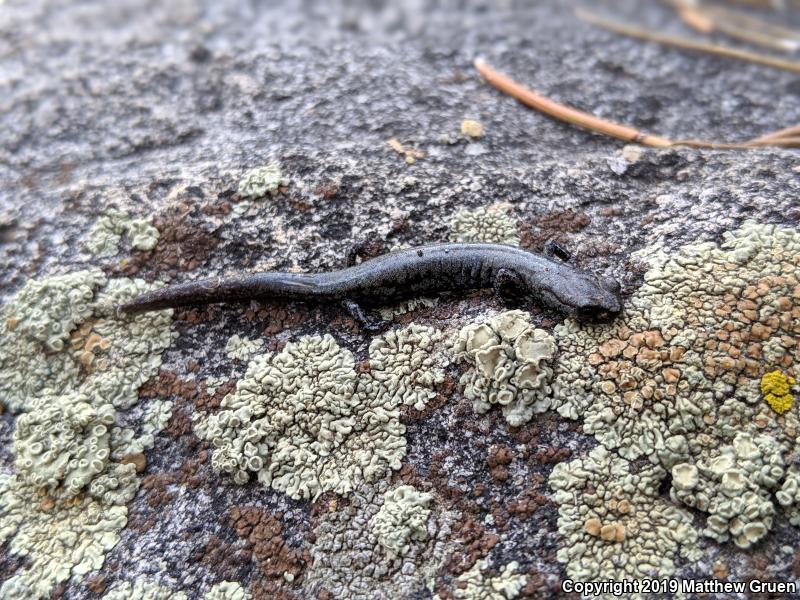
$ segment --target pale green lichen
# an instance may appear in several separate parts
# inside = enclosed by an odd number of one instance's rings
[[[429,298],[421,297],[402,301],[399,303],[389,307],[380,307],[377,311],[381,318],[387,321],[391,320],[396,316],[402,315],[413,311],[421,307],[428,308],[435,306],[438,300],[434,298]]]
[[[245,198],[259,198],[268,195],[272,195],[276,194],[281,186],[288,185],[289,180],[283,176],[280,166],[275,163],[253,169],[247,172],[240,182],[238,190],[240,195]]]
[[[704,533],[721,543],[731,538],[738,547],[746,548],[762,539],[772,527],[775,510],[772,501],[772,492],[777,489],[785,474],[785,467],[781,449],[775,439],[767,435],[760,435],[753,438],[749,433],[739,433],[730,445],[726,445],[712,455],[697,462],[681,462],[672,467],[673,482],[671,496],[674,500],[708,514]]]
[[[130,244],[133,248],[141,250],[152,250],[158,242],[159,234],[157,229],[152,226],[152,217],[137,219],[132,218],[127,212],[116,209],[108,209],[97,221],[88,234],[85,244],[88,250],[93,254],[100,257],[107,257],[114,256],[120,252],[119,245],[123,235],[127,236]]]
[[[236,482],[242,484],[254,473],[260,482],[295,498],[315,497],[328,490],[347,494],[358,481],[373,481],[391,469],[397,469],[405,452],[404,426],[399,422],[399,408],[403,403],[421,407],[435,394],[430,387],[444,375],[429,359],[428,350],[439,334],[431,329],[414,326],[400,332],[392,332],[372,342],[369,373],[357,374],[352,353],[340,347],[330,335],[306,337],[288,344],[280,353],[260,356],[251,361],[243,378],[238,381],[236,390],[222,400],[221,411],[196,418],[196,432],[213,444],[212,466],[216,469],[231,474]]]
[[[489,576],[485,573],[488,567],[487,560],[478,560],[471,569],[459,576],[457,585],[454,590],[454,597],[460,600],[511,600],[516,598],[527,582],[527,575],[516,573],[520,566],[516,561],[512,561],[503,567],[498,575],[493,577]]]
[[[250,600],[251,595],[236,582],[224,581],[215,585],[203,596],[203,600]]]
[[[14,434],[15,463],[21,478],[25,483],[37,489],[44,489],[49,494],[73,498],[97,475],[105,469],[109,461],[110,426],[114,423],[116,412],[111,404],[102,404],[102,399],[90,398],[83,394],[74,393],[61,398],[46,395],[34,400],[30,411],[18,417]]]
[[[556,465],[549,479],[559,511],[558,530],[568,541],[557,553],[558,561],[565,563],[568,576],[575,581],[595,581],[670,577],[675,571],[674,557],[679,553],[691,560],[699,558],[700,554],[695,544],[697,537],[690,514],[660,499],[658,488],[664,474],[662,467],[652,464],[635,471],[629,462],[611,453],[602,446],[598,446],[585,457]]]
[[[103,595],[103,600],[187,600],[187,595],[181,591],[175,591],[171,589],[143,579],[137,579],[132,583],[129,581],[123,581],[115,586]]]
[[[518,426],[530,420],[533,414],[546,411],[550,405],[550,381],[553,371],[548,364],[553,358],[556,348],[553,336],[533,326],[527,313],[516,310],[505,312],[483,323],[468,325],[460,330],[453,344],[456,359],[464,361],[473,366],[461,377],[461,384],[465,386],[464,394],[473,404],[473,409],[478,413],[487,412],[494,403],[500,405],[507,421],[514,426]]]
[[[4,476],[0,488],[0,542],[7,541],[10,552],[27,558],[22,569],[2,584],[0,595],[5,598],[46,598],[56,584],[102,566],[105,553],[116,543],[127,516],[127,504],[139,488],[134,465],[116,463],[114,431],[120,412],[138,401],[138,386],[158,371],[161,353],[173,339],[169,310],[133,317],[116,314],[116,306],[150,288],[143,282],[124,279],[107,281],[97,270],[29,282],[2,310],[3,350],[0,359],[0,387],[11,409],[26,411],[18,417],[13,441],[18,475]]]
[[[232,360],[236,360],[245,361],[253,354],[259,350],[263,345],[263,340],[251,340],[247,338],[243,338],[236,334],[228,340],[225,349],[228,357]]]
[[[155,442],[155,436],[165,428],[172,414],[173,402],[155,399],[148,402],[141,417],[137,419],[140,423],[141,434],[137,436],[135,428],[125,427],[114,427],[111,431],[111,435],[113,451],[111,455],[114,460],[119,460],[128,455],[141,453],[148,449],[152,449]]]
[[[404,556],[413,544],[427,539],[427,532],[426,523],[431,511],[429,506],[433,499],[432,495],[418,491],[412,486],[402,485],[384,494],[384,502],[380,510],[372,519],[370,523],[371,530],[390,557]]]
[[[507,207],[503,205],[498,205],[470,210],[465,210],[458,213],[452,221],[450,239],[455,242],[477,242],[494,243],[518,246],[520,241],[516,222],[508,213]]]
[[[105,505],[90,496],[77,497],[59,504],[39,495],[36,489],[21,482],[19,478],[3,476],[0,480],[0,505],[2,512],[0,519],[0,541],[9,540],[9,552],[28,558],[25,566],[0,586],[0,596],[8,600],[30,600],[34,598],[48,598],[54,586],[74,575],[79,576],[100,568],[103,564],[105,553],[118,542],[120,532],[127,522],[127,508],[123,505]]]
[[[388,480],[384,479],[372,484],[359,484],[349,497],[347,507],[335,508],[323,515],[314,531],[315,543],[310,547],[311,563],[303,574],[303,598],[318,598],[324,589],[334,598],[347,598],[351,600],[394,600],[408,596],[411,590],[423,590],[436,576],[452,547],[448,543],[452,534],[452,525],[458,515],[432,508],[426,520],[427,537],[410,544],[402,557],[386,551],[371,525],[382,509],[389,486]]]
[[[706,243],[684,246],[671,255],[661,249],[639,253],[651,264],[642,287],[632,296],[619,318],[609,326],[580,325],[570,320],[554,329],[560,351],[553,383],[553,406],[564,416],[584,419],[584,429],[629,462],[644,456],[662,470],[650,484],[656,490],[671,472],[671,498],[706,513],[705,535],[748,547],[765,536],[775,520],[786,514],[791,521],[798,513],[797,482],[789,458],[799,452],[800,421],[794,409],[778,414],[762,398],[762,378],[777,369],[784,373],[796,372],[800,363],[800,346],[795,341],[800,333],[800,281],[800,233],[793,229],[747,222],[739,230],[724,233],[722,244]],[[615,576],[606,570],[599,570],[598,578]],[[573,532],[568,545],[574,548],[576,539]],[[747,448],[747,459],[737,454]]]

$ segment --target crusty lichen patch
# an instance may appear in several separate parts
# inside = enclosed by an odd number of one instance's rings
[[[514,426],[518,426],[530,420],[534,413],[542,413],[550,407],[550,381],[553,372],[548,363],[553,359],[556,349],[554,338],[543,330],[535,328],[530,321],[530,315],[522,311],[516,310],[502,313],[483,323],[466,325],[459,332],[452,346],[457,360],[464,361],[473,366],[461,377],[461,384],[465,386],[464,394],[472,403],[476,413],[486,413],[494,403],[500,405],[507,421]]]
[[[276,162],[271,164],[253,169],[247,172],[240,182],[238,190],[240,195],[244,198],[258,199],[267,195],[272,195],[276,194],[281,186],[288,185],[289,181],[283,174],[280,167]]]
[[[455,216],[451,225],[450,240],[456,242],[480,242],[513,245],[519,245],[520,240],[516,221],[509,214],[507,205],[500,204],[471,210],[463,210]]]
[[[0,382],[5,399],[13,410],[24,412],[16,420],[14,451],[18,474],[4,474],[0,480],[0,541],[8,541],[10,553],[26,557],[25,567],[3,583],[0,593],[4,598],[48,598],[55,584],[102,566],[105,553],[115,545],[127,519],[127,506],[139,487],[135,464],[121,460],[118,443],[126,438],[115,435],[122,412],[138,401],[138,387],[159,369],[161,353],[173,340],[169,310],[134,317],[118,315],[115,307],[149,288],[144,282],[125,279],[109,280],[95,270],[29,282],[2,310],[3,348],[0,358]],[[163,407],[159,407],[158,416],[149,427],[150,438],[140,440],[139,449],[152,445],[152,437],[165,422]]]
[[[762,376],[760,384],[760,389],[765,401],[769,404],[776,413],[782,414],[791,409],[794,403],[791,387],[796,384],[796,380],[792,377],[786,375],[779,370],[775,370]]]
[[[660,499],[658,489],[665,472],[660,466],[650,465],[635,471],[629,462],[611,453],[602,446],[598,446],[586,457],[556,465],[550,477],[550,484],[559,507],[559,531],[569,541],[557,552],[559,561],[566,563],[567,574],[572,580],[581,581],[659,577],[668,577],[675,572],[674,557],[679,553],[691,559],[700,557],[695,544],[697,536],[689,513]]]
[[[647,457],[660,471],[651,472],[653,490],[671,473],[671,496],[675,502],[691,506],[706,514],[705,535],[748,547],[764,537],[782,513],[791,519],[798,512],[797,484],[790,458],[798,452],[799,415],[775,372],[797,374],[800,363],[800,281],[800,234],[797,230],[747,222],[738,230],[724,234],[722,244],[707,243],[688,245],[671,255],[659,250],[641,254],[651,263],[643,285],[629,301],[622,315],[610,326],[579,325],[571,320],[555,329],[559,352],[553,384],[553,405],[564,416],[584,419],[584,429],[626,461]],[[574,549],[576,530],[561,530],[572,540],[567,544]],[[594,576],[605,579],[614,575],[601,568]],[[773,394],[772,402],[762,400],[762,394]]]
[[[459,576],[457,586],[454,590],[454,597],[460,600],[511,600],[516,598],[527,582],[527,575],[517,573],[519,565],[515,560],[501,568],[499,574],[493,577],[484,572],[489,568],[486,559],[476,561],[472,568]]]
[[[85,243],[88,250],[93,254],[100,257],[108,257],[117,255],[120,250],[119,246],[123,236],[127,237],[132,248],[140,250],[152,250],[158,242],[160,232],[152,226],[153,218],[147,217],[139,219],[133,218],[126,212],[118,209],[109,209],[99,218],[87,235]]]
[[[307,336],[289,344],[279,353],[259,356],[250,362],[235,391],[224,398],[219,412],[197,417],[197,433],[214,444],[213,468],[231,474],[237,483],[245,483],[253,473],[260,482],[295,498],[313,498],[328,490],[347,494],[358,481],[374,481],[389,470],[398,468],[405,451],[404,427],[399,421],[399,407],[405,404],[421,409],[434,394],[432,386],[444,376],[430,352],[441,334],[430,328],[413,325],[377,338],[370,344],[370,367],[368,372],[357,373],[352,353],[338,345],[332,336]]]
[[[412,486],[402,485],[384,494],[384,502],[378,513],[371,519],[370,528],[386,551],[388,556],[393,557],[405,555],[414,543],[427,539],[427,530],[426,523],[431,511],[429,506],[433,499],[432,495],[418,491]]]
[[[311,549],[312,563],[306,571],[303,580],[304,597],[311,598],[324,597],[321,592],[326,591],[331,598],[346,598],[354,600],[394,600],[417,594],[429,594],[427,588],[446,558],[454,515],[432,507],[425,519],[426,537],[409,543],[402,557],[386,548],[380,541],[379,532],[372,525],[383,507],[390,486],[386,478],[374,484],[360,484],[349,497],[348,507],[332,510],[323,516],[314,531],[315,542]]]

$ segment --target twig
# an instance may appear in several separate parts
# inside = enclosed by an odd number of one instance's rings
[[[674,147],[679,146],[703,149],[749,149],[765,146],[795,147],[800,146],[800,131],[790,128],[749,141],[738,143],[717,142],[701,140],[673,140],[660,136],[648,134],[629,126],[603,119],[591,114],[572,108],[554,101],[526,87],[494,69],[478,58],[475,62],[476,68],[487,83],[514,98],[525,105],[554,118],[582,128],[628,142],[637,143],[652,147]],[[786,132],[776,137],[780,132]]]
[[[552,117],[583,128],[629,142],[635,142],[654,147],[668,147],[673,144],[670,140],[657,136],[649,135],[637,129],[617,123],[605,120],[585,112],[560,104],[525,87],[495,70],[483,61],[479,59],[475,61],[475,66],[485,80],[491,85],[526,105]]]
[[[721,56],[738,59],[754,63],[794,72],[800,73],[800,63],[729,47],[716,45],[679,36],[665,34],[612,20],[606,19],[597,15],[577,8],[575,15],[587,22],[604,28],[616,33],[643,40],[655,42],[683,49],[709,53]]]
[[[800,137],[800,125],[795,125],[790,127],[789,127],[766,134],[748,141],[748,143],[756,143],[765,142],[770,140],[789,139]]]
[[[674,9],[678,15],[687,25],[700,32],[708,34],[714,31],[719,31],[732,37],[757,45],[779,51],[790,52],[800,48],[800,32],[773,24],[767,21],[753,17],[744,13],[720,6],[707,6],[695,3],[691,0],[666,0]]]

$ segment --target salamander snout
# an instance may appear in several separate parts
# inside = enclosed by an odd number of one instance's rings
[[[598,276],[595,278],[596,284],[592,288],[575,308],[575,315],[578,320],[596,322],[606,322],[612,320],[622,309],[621,287],[618,281],[612,278]]]

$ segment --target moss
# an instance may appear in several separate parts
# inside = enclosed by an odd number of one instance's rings
[[[778,370],[764,374],[759,384],[764,399],[776,413],[783,414],[792,408],[794,401],[791,389],[796,383],[795,379],[786,375]]]

